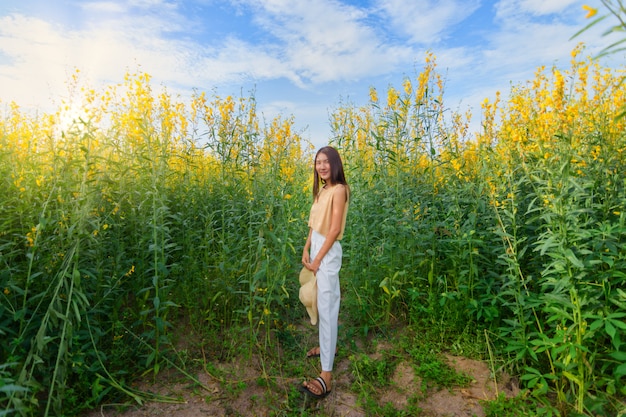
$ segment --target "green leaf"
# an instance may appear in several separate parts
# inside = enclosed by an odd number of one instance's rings
[[[574,382],[578,385],[580,386],[581,385],[581,381],[580,378],[567,371],[563,371],[563,375],[569,379],[569,380]]]
[[[605,323],[605,329],[607,333],[611,338],[611,339],[615,338],[616,330],[610,320],[607,320]]]
[[[73,269],[72,278],[76,286],[80,286],[81,282],[81,274],[78,268],[75,268]]]
[[[583,262],[578,259],[575,255],[572,250],[568,248],[564,250],[564,254],[567,260],[573,265],[578,268],[584,268],[584,266]]]
[[[0,392],[8,393],[8,394],[12,393],[21,392],[27,392],[30,390],[29,389],[18,385],[12,384],[6,384],[8,385],[0,386]]]
[[[589,325],[589,329],[592,331],[594,331],[600,328],[604,324],[604,320],[603,319],[599,319],[594,321]]]
[[[556,239],[556,236],[552,235],[543,241],[542,245],[538,248],[537,248],[542,256],[552,247],[556,246],[554,243]]]
[[[622,321],[616,320],[607,319],[613,324],[613,325],[623,330],[626,330],[626,323]]]
[[[620,377],[625,376],[626,374],[626,363],[623,363],[617,367],[614,373],[615,373],[615,376]]]
[[[146,360],[146,362],[145,366],[148,367],[149,367],[154,359],[155,359],[156,355],[156,351],[154,349],[148,356]]]

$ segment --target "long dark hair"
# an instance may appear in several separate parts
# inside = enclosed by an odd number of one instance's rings
[[[320,182],[325,183],[325,181],[319,178],[319,176],[315,167],[315,162],[319,154],[321,153],[327,156],[331,169],[331,175],[330,180],[332,184],[342,184],[349,188],[345,177],[342,160],[338,151],[334,148],[330,146],[327,146],[320,148],[316,154],[314,161],[314,173],[313,194],[313,198],[316,199],[319,192]]]

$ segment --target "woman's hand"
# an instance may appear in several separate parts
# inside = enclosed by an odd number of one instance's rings
[[[311,263],[308,265],[310,265],[309,269],[313,271],[315,275],[316,274],[317,274],[321,264],[321,261],[320,261],[316,259]]]
[[[320,261],[316,259],[312,262],[305,262],[303,259],[303,264],[306,268],[310,270],[315,274],[316,274],[320,267],[321,261]]]

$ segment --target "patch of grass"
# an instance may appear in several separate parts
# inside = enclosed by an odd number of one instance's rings
[[[414,367],[416,374],[422,378],[423,383],[429,387],[433,386],[439,388],[449,388],[458,386],[465,387],[471,383],[471,377],[463,373],[457,371],[449,365],[441,358],[440,354],[436,354],[431,352],[423,351],[419,349],[414,349],[409,352],[412,358],[415,362]]]
[[[398,412],[391,404],[386,404],[381,407],[379,395],[384,388],[389,386],[397,364],[397,359],[385,352],[381,358],[375,359],[363,353],[358,353],[350,356],[350,370],[354,378],[353,389],[359,393],[359,397],[368,416],[369,415],[389,415],[396,416]]]
[[[463,387],[468,386],[471,382],[471,377],[463,373],[458,372],[447,363],[442,353],[446,351],[446,347],[450,345],[450,341],[444,344],[438,334],[442,330],[427,327],[428,330],[419,332],[419,338],[413,330],[409,330],[400,337],[398,347],[405,351],[410,358],[416,374],[421,377],[425,388],[449,388],[457,386]],[[466,344],[470,345],[468,335],[456,337],[455,342],[458,350],[465,351],[470,350],[463,347]]]
[[[454,355],[467,357],[473,359],[483,359],[487,351],[487,348],[485,340],[480,329],[475,323],[466,321],[462,327],[456,323],[452,323],[442,320],[433,323],[427,319],[423,319],[414,323],[403,330],[402,338],[400,344],[404,350],[409,349],[417,343],[425,350],[440,352],[449,352]]]
[[[492,401],[481,401],[485,411],[485,417],[508,417],[539,416],[550,417],[559,415],[558,411],[554,408],[538,402],[534,399],[524,397],[522,394],[508,399],[504,394],[500,394],[496,400]]]
[[[289,389],[287,393],[287,403],[286,410],[282,410],[282,413],[277,413],[274,415],[289,416],[296,416],[305,417],[313,415],[319,415],[315,409],[316,406],[318,406],[317,402],[310,400],[306,397],[298,390],[297,385],[293,384]]]
[[[422,411],[418,408],[413,408],[405,410],[401,410],[396,408],[392,403],[388,402],[383,405],[381,405],[370,399],[367,404],[368,415],[372,415],[390,417],[411,417],[419,415]]]
[[[396,366],[396,361],[389,357],[378,359],[374,359],[364,354],[352,355],[350,365],[351,371],[355,378],[355,383],[362,386],[362,385],[367,384],[374,387],[381,388],[389,385],[391,378]]]

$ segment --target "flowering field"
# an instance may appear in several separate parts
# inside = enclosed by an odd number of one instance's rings
[[[148,74],[129,74],[124,83],[99,92],[80,86],[78,72],[72,81],[80,99],[82,117],[67,125],[65,114],[73,103],[64,103],[56,113],[33,116],[6,102],[0,125],[0,336],[0,401],[7,413],[57,415],[94,406],[114,396],[141,397],[129,384],[138,374],[157,373],[178,363],[172,342],[180,325],[191,325],[226,344],[235,334],[248,350],[280,346],[284,337],[303,318],[297,295],[297,276],[311,196],[313,148],[293,129],[294,118],[281,116],[262,124],[253,98],[211,97],[199,92],[186,104],[166,92],[154,93]],[[626,392],[626,190],[626,118],[616,118],[626,102],[626,84],[620,82],[623,72],[601,67],[576,48],[569,68],[539,68],[532,81],[483,102],[481,132],[469,132],[471,114],[456,114],[444,105],[443,83],[433,55],[427,55],[422,72],[383,92],[370,90],[370,101],[362,106],[340,105],[331,113],[332,143],[342,153],[353,195],[344,244],[342,321],[363,337],[399,326],[438,328],[442,334],[473,334],[485,344],[484,354],[495,369],[518,375],[529,396],[546,405],[545,413],[611,414],[623,409]]]

